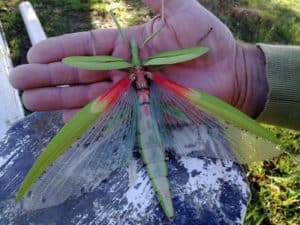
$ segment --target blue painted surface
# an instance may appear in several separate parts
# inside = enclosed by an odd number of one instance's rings
[[[247,184],[243,177],[243,173],[238,165],[232,162],[225,162],[203,158],[196,159],[190,158],[179,160],[175,157],[169,156],[168,166],[175,211],[175,217],[173,221],[168,221],[161,210],[153,192],[141,160],[137,158],[137,179],[135,187],[128,187],[128,174],[126,169],[115,171],[107,181],[102,183],[92,193],[87,193],[76,199],[71,199],[60,205],[31,212],[27,212],[14,202],[14,196],[20,184],[37,156],[50,138],[57,132],[61,125],[59,113],[35,113],[12,127],[0,142],[0,225],[14,224],[19,225],[42,225],[103,224],[167,224],[182,225],[186,224],[217,225],[224,225],[241,224],[244,216],[249,195]]]

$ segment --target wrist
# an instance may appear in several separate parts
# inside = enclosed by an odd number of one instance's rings
[[[266,104],[269,89],[266,74],[266,63],[264,54],[260,48],[254,45],[238,42],[237,44],[236,65],[242,68],[235,71],[240,71],[240,74],[236,74],[242,82],[239,86],[239,93],[238,108],[253,118],[257,118],[263,110]]]

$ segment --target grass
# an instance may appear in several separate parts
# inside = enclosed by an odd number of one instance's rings
[[[256,0],[199,0],[202,4],[216,14],[232,31],[237,39],[252,43],[263,42],[289,44],[300,44],[300,1],[288,0],[272,0],[268,1]],[[300,224],[300,168],[287,155],[269,161],[253,164],[248,167],[248,177],[253,196],[248,208],[245,224],[250,225],[295,225]],[[140,24],[148,20],[152,16],[148,9],[142,5],[140,0],[116,0],[112,1],[106,0],[99,1],[95,0],[31,0],[48,36],[53,36],[65,33],[85,30],[93,28],[110,27],[114,25],[108,13],[109,9],[116,8],[116,13],[121,22],[125,26]],[[10,48],[14,65],[26,63],[26,53],[30,46],[30,43],[17,8],[19,0],[0,0],[0,16]],[[293,131],[276,127],[268,127],[283,141],[285,148],[291,153],[300,153],[300,132]]]
[[[32,3],[40,19],[45,31],[48,36],[53,36],[68,32],[82,31],[83,30],[91,29],[92,27],[88,13],[90,7],[90,3],[82,3],[85,1],[71,0],[66,0],[62,1],[56,0],[42,0],[44,1],[33,0]],[[0,0],[0,19],[3,25],[10,49],[12,58],[14,65],[26,63],[26,53],[31,45],[20,15],[18,11],[18,4],[22,1],[18,0],[7,1],[5,0]]]

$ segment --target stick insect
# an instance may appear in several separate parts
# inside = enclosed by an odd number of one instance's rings
[[[150,72],[149,68],[159,66],[165,66],[195,59],[207,53],[209,48],[203,47],[195,47],[161,52],[141,61],[139,57],[139,46],[135,40],[130,40],[131,62],[114,56],[73,56],[62,59],[64,63],[78,68],[90,70],[127,70],[128,74],[102,95],[88,104],[69,121],[49,143],[31,168],[18,191],[16,199],[18,202],[22,199],[29,201],[28,209],[44,208],[60,204],[72,197],[78,197],[84,193],[93,191],[103,180],[108,179],[111,173],[120,168],[128,166],[131,159],[134,146],[137,140],[141,149],[141,155],[153,188],[163,211],[168,219],[172,219],[174,215],[174,210],[164,151],[169,148],[172,154],[183,155],[181,147],[173,144],[172,129],[184,126],[204,125],[217,131],[227,150],[234,154],[231,159],[242,164],[274,157],[282,153],[276,147],[281,143],[274,135],[251,118],[221,100],[206,93],[183,86],[161,76],[156,72]],[[160,28],[144,41],[144,46],[158,35],[164,24]],[[223,158],[208,151],[199,152],[200,156]],[[117,20],[113,17],[122,37],[128,44],[126,37]],[[160,20],[164,21],[163,8]]]

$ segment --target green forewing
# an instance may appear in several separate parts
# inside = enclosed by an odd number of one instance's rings
[[[65,152],[85,131],[97,120],[101,113],[91,113],[90,108],[94,101],[93,101],[87,105],[70,120],[59,132],[51,141],[35,162],[35,163],[28,173],[21,186],[17,194],[16,199],[18,201],[20,201],[35,182],[49,166]]]
[[[208,48],[206,47],[194,47],[190,48],[182,49],[162,52],[155,55],[151,56],[143,61],[142,65],[145,66],[149,66],[166,65],[178,63],[188,61],[196,58],[208,52]]]
[[[213,116],[217,119],[219,125],[222,129],[225,135],[224,137],[230,145],[239,163],[243,164],[263,160],[270,159],[283,153],[275,147],[280,145],[280,140],[275,137],[271,132],[260,125],[260,124],[237,109],[215,97],[202,92],[193,91],[198,94],[196,94],[192,102],[199,108]]]
[[[130,68],[134,65],[121,58],[110,56],[101,55],[99,56],[72,56],[64,58],[63,61],[64,63],[78,68],[90,70],[114,70]]]
[[[193,98],[193,103],[200,107],[204,110],[213,115],[217,118],[222,120],[227,121],[241,128],[253,133],[259,137],[264,138],[270,141],[275,144],[280,144],[280,142],[271,132],[264,128],[257,122],[253,119],[248,116],[232,106],[221,100],[217,98],[206,93],[194,90],[195,94]]]

